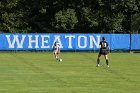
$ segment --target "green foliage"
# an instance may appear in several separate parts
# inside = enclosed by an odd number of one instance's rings
[[[21,32],[26,32],[32,29],[29,27],[28,28],[28,23],[25,18],[24,16],[24,12],[20,11],[20,7],[18,7],[19,0],[8,0],[6,1],[0,1],[1,14],[0,19],[1,20],[0,25],[0,30],[6,32],[10,32],[14,33]]]
[[[140,33],[140,14],[135,14],[132,18],[132,32],[135,33]]]
[[[87,24],[88,24],[89,27],[93,28],[98,26],[98,22],[96,21],[98,17],[97,18],[96,14],[93,14],[91,8],[85,7],[83,7],[82,10],[82,16],[81,20],[82,20]]]
[[[74,29],[74,28],[78,21],[77,18],[76,13],[74,9],[66,9],[68,10],[63,10],[56,13],[54,17],[54,19],[52,23],[52,26],[58,30],[62,30],[68,32],[73,29]]]
[[[112,32],[115,33],[120,33],[118,32],[123,33],[122,23],[124,18],[124,15],[120,13],[119,14],[114,16],[112,19],[111,25],[112,27]]]
[[[138,27],[139,23],[140,5],[140,1],[138,0],[1,0],[0,3],[0,29],[2,32],[17,33],[25,33],[29,32],[36,33],[67,32],[71,32],[92,33],[90,32],[99,33],[127,33],[131,31],[135,32],[135,30],[139,30]],[[136,28],[134,25],[135,22]]]

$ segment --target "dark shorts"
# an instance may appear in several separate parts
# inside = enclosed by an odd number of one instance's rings
[[[109,52],[105,49],[101,49],[99,53],[99,54],[103,55],[107,55]]]

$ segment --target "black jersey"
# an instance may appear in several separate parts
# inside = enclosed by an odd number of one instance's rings
[[[101,48],[99,49],[108,49],[108,43],[106,41],[102,41],[100,42]]]

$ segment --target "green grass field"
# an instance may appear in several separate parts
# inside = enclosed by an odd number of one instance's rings
[[[62,52],[61,54],[63,61],[64,62],[59,62],[55,60],[52,53],[48,52],[19,52],[15,53],[11,52],[6,53],[1,51],[0,56],[0,93],[140,93],[140,54],[138,53],[132,54],[134,53],[111,53],[109,56],[110,60],[110,68],[106,68],[104,57],[101,58],[101,66],[97,68],[96,63],[97,53],[83,52]]]

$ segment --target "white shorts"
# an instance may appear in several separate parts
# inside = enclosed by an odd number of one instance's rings
[[[60,53],[60,51],[56,50],[54,50],[53,53],[58,54],[56,53]]]

